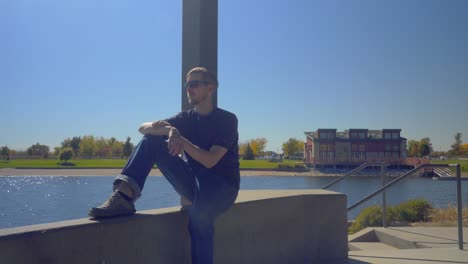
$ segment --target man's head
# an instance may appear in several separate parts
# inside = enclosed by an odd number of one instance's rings
[[[216,76],[203,67],[196,67],[189,71],[186,76],[186,90],[190,105],[197,105],[207,100],[211,103],[212,94],[214,93],[218,86],[218,82]]]

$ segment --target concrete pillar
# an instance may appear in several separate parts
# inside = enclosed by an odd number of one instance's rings
[[[188,102],[184,86],[186,73],[194,67],[201,66],[208,68],[213,73],[217,76],[217,59],[218,9],[218,0],[183,0],[182,45],[182,112],[191,108]],[[215,107],[217,104],[217,93],[213,97]]]

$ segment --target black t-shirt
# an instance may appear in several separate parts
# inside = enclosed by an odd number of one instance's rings
[[[217,145],[226,148],[227,152],[211,170],[216,174],[226,177],[227,180],[238,187],[240,182],[238,147],[238,122],[237,118],[234,114],[219,108],[215,108],[209,115],[201,115],[193,109],[182,112],[166,120],[169,124],[178,129],[182,136],[189,140],[193,144],[205,150],[209,151],[213,145]],[[204,166],[186,153],[188,163],[196,174]]]

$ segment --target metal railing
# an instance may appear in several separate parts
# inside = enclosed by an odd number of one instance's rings
[[[463,222],[462,205],[461,182],[461,169],[460,164],[422,164],[409,171],[403,175],[384,185],[380,188],[347,208],[348,212],[354,209],[381,193],[383,193],[383,226],[386,227],[385,219],[386,217],[386,206],[385,191],[396,184],[402,180],[424,168],[432,167],[433,168],[441,168],[456,167],[457,203],[457,211],[458,237],[459,249],[463,251]],[[323,187],[322,189],[325,189],[346,177],[355,173],[365,168],[370,166],[370,164],[364,164],[342,177]],[[383,163],[381,169],[381,174],[383,175]],[[383,176],[382,177],[382,184],[384,184]],[[356,169],[361,168],[358,170]]]
[[[361,165],[342,176],[335,180],[322,187],[321,189],[326,189],[335,184],[346,178],[359,172],[363,170],[368,167],[385,166],[385,167],[389,165],[388,163],[365,163]]]

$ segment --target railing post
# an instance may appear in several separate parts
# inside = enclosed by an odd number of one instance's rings
[[[461,171],[460,164],[456,164],[456,170],[457,176],[456,174],[457,188],[457,206],[458,226],[458,233],[459,249],[463,251],[463,218],[462,205],[461,184]]]
[[[386,193],[387,192],[383,191],[382,196],[382,211],[383,209],[382,217],[383,227],[385,228],[387,227],[386,218]],[[385,184],[384,166],[382,164],[381,167],[381,185],[384,186]]]

